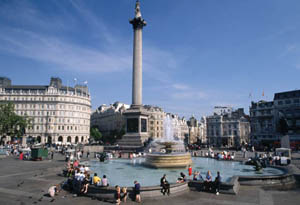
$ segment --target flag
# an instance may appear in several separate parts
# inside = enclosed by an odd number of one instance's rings
[[[85,86],[87,83],[88,85],[88,81],[84,81]]]
[[[74,78],[74,81],[77,81],[77,78]]]
[[[264,90],[262,93],[262,96],[264,96]]]
[[[249,96],[249,98],[252,98],[252,93],[250,91]]]

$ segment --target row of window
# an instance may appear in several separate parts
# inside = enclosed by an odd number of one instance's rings
[[[75,126],[58,126],[48,125],[50,126],[44,125],[46,126],[42,125],[38,125],[34,126],[29,126],[28,129],[29,131],[33,131],[33,130],[37,131],[50,130],[56,130],[57,127],[57,130],[66,131],[74,131],[72,130],[76,131],[78,130],[79,131],[85,131],[89,130],[89,126],[77,126],[79,127]]]
[[[53,97],[0,97],[0,100],[9,101],[59,101],[72,102],[86,104],[90,104],[90,101],[86,100],[70,98],[65,98],[59,97],[61,98]]]
[[[48,123],[46,122],[53,123],[68,123],[85,124],[89,124],[89,120],[81,119],[64,118],[34,118],[32,122],[35,123]]]
[[[90,117],[90,115],[85,113],[72,112],[64,111],[57,112],[53,111],[25,111],[15,110],[16,114],[23,116],[23,115],[34,116],[60,116],[77,117],[85,118],[89,119]]]
[[[60,109],[79,110],[80,111],[87,111],[90,109],[88,108],[83,106],[67,105],[62,104],[58,105],[54,104],[15,104],[15,108],[18,109],[18,108],[37,109],[46,109],[57,110],[59,106]]]
[[[277,105],[281,105],[286,104],[288,105],[294,103],[295,104],[299,104],[300,103],[300,99],[296,99],[290,100],[292,99],[286,99],[288,100],[283,100],[285,101],[281,100],[277,101]]]

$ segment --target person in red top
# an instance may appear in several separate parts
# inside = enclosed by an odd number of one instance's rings
[[[79,166],[79,163],[76,159],[73,164],[74,169],[75,168]]]
[[[23,156],[23,152],[21,152],[19,156],[19,159],[22,160],[23,160],[24,154]]]
[[[191,165],[189,165],[188,170],[189,177],[191,178],[192,173],[192,169]]]

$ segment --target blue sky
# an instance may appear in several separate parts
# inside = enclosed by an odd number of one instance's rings
[[[141,0],[142,15],[148,24],[143,31],[143,103],[161,106],[166,111],[189,117],[193,114],[198,117],[212,113],[214,105],[230,105],[236,108],[243,107],[248,111],[251,100],[272,100],[275,92],[300,89],[300,0],[294,0],[184,0]],[[135,0],[73,0],[50,0],[44,1],[0,0],[0,75],[10,77],[14,84],[48,84],[51,76],[60,76],[65,84],[74,85],[73,79],[77,78],[79,83],[87,80],[91,92],[93,110],[101,104],[108,104],[119,101],[131,104],[132,49],[133,31],[128,21],[134,14]],[[252,98],[248,98],[251,92]]]

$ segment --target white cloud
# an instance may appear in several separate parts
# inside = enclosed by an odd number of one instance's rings
[[[176,92],[171,94],[171,96],[173,99],[180,100],[198,100],[207,98],[207,94],[203,92],[199,91],[182,91],[180,92]]]
[[[288,46],[287,44],[284,50],[280,55],[280,57],[284,57],[291,53],[292,52],[297,49],[297,46],[294,44],[289,44]]]
[[[0,47],[0,50],[9,52],[15,55],[32,59],[38,61],[50,64],[54,64],[63,69],[82,72],[108,72],[121,71],[130,68],[131,64],[130,55],[124,50],[114,48],[105,51],[86,47],[78,45],[79,44],[70,43],[61,39],[27,31],[10,29],[6,35],[0,34],[0,41],[3,46]]]
[[[172,87],[178,90],[188,90],[190,87],[188,85],[184,84],[173,84]]]

